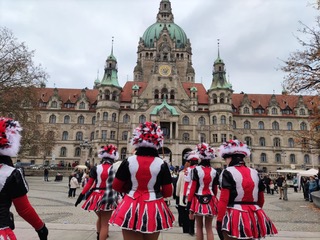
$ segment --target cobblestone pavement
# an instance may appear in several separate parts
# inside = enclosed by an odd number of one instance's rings
[[[74,204],[77,198],[67,198],[68,185],[66,176],[59,183],[52,180],[45,183],[41,177],[26,177],[30,188],[28,195],[30,201],[36,210],[48,227],[50,232],[50,239],[54,240],[58,239],[65,240],[71,239],[84,240],[92,240],[96,239],[95,230],[95,225],[96,217],[94,213],[85,211],[79,206],[75,208]],[[265,238],[268,239],[296,240],[301,239],[316,239],[320,240],[320,209],[315,207],[312,203],[304,201],[302,192],[294,193],[292,188],[288,190],[288,201],[280,200],[277,194],[273,195],[265,194],[265,204],[264,209],[269,217],[273,220],[279,232],[277,236]],[[36,234],[32,227],[22,220],[12,207],[12,211],[15,215],[16,228],[15,232],[19,240],[32,240],[37,239]],[[176,226],[169,231],[161,233],[159,239],[178,239],[182,239],[187,240],[196,238],[182,233],[182,229]],[[120,229],[116,227],[110,227],[110,240],[115,239],[122,239]],[[175,216],[178,215],[173,203],[171,209]],[[81,189],[77,189],[77,195],[80,193]],[[218,239],[215,231],[215,239]]]

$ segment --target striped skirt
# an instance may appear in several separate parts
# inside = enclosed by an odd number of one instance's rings
[[[227,232],[227,234],[231,237],[239,239],[258,239],[263,238],[268,235],[272,235],[277,234],[277,229],[269,218],[261,208],[257,205],[253,205],[235,204],[234,207],[228,207],[225,215],[222,221],[222,230]]]
[[[207,203],[201,203],[197,197],[195,196],[194,196],[191,203],[190,210],[190,211],[194,212],[195,215],[204,216],[212,216],[212,217],[217,215],[217,209],[218,201],[216,197],[214,196],[212,196],[211,200]]]
[[[143,233],[151,233],[158,232],[162,230],[166,230],[173,227],[174,217],[172,213],[166,204],[163,198],[158,199],[154,200],[144,200],[142,196],[134,199],[126,194],[122,201],[117,208],[113,213],[109,221],[110,224],[118,226],[123,229],[131,230]]]
[[[110,197],[107,198],[107,197],[104,190],[95,190],[97,191],[93,191],[87,198],[82,206],[82,207],[84,210],[93,211],[110,211],[114,210],[117,206],[117,198],[116,196]]]

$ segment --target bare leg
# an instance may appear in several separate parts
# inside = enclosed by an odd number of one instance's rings
[[[99,236],[100,232],[101,225],[101,221],[100,212],[95,212],[98,218],[97,217],[96,226],[97,235]],[[99,237],[98,238],[99,240]]]
[[[237,240],[237,238],[235,238],[229,237],[225,231],[223,231],[224,240]],[[248,240],[250,240],[249,238]]]
[[[111,216],[112,211],[100,211],[100,233],[99,240],[106,240],[108,235],[109,227],[109,220]]]
[[[212,228],[212,224],[213,218],[211,217],[205,217],[205,227],[207,235],[207,240],[213,240],[214,238],[214,236]]]
[[[155,232],[157,233],[147,234],[143,234],[143,240],[157,240],[159,236],[160,232]]]
[[[196,228],[196,239],[199,240],[203,240],[204,236],[203,231],[203,217],[201,216],[195,216]]]
[[[124,240],[144,240],[143,238],[143,234],[141,233],[128,230],[122,229],[123,239]]]

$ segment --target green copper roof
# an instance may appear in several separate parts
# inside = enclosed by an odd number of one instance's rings
[[[95,84],[99,84],[100,82],[99,78],[97,76],[97,78],[94,82]]]
[[[142,38],[145,44],[145,46],[150,48],[154,46],[154,38],[159,39],[160,32],[162,31],[165,26],[169,32],[170,36],[172,40],[175,39],[176,47],[179,48],[184,48],[187,42],[187,37],[183,29],[174,23],[166,23],[158,22],[156,23],[155,23],[149,27],[147,29],[144,33]]]
[[[190,90],[192,92],[197,92],[198,91],[196,87],[191,87]]]
[[[179,114],[174,107],[169,105],[166,101],[165,99],[164,99],[161,105],[157,106],[152,110],[151,115],[157,115],[158,113],[161,109],[166,108],[170,111],[173,116],[179,116]]]
[[[224,64],[223,60],[220,58],[220,56],[218,56],[218,57],[215,61],[214,64],[218,64],[219,63]]]
[[[135,84],[135,85],[132,86],[132,90],[139,90],[139,86]]]
[[[105,85],[112,86],[120,87],[118,80],[117,72],[116,70],[112,70],[111,74],[105,74],[101,82],[101,85],[107,86]]]
[[[117,62],[117,60],[113,54],[113,52],[108,56],[107,60],[112,60]]]

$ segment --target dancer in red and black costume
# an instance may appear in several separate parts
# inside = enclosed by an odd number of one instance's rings
[[[172,179],[168,165],[158,155],[158,148],[162,147],[163,143],[163,134],[160,128],[157,124],[150,122],[140,124],[134,131],[131,143],[136,149],[135,155],[131,156],[126,160],[123,161],[118,169],[114,180],[113,187],[118,192],[126,193],[122,201],[112,215],[110,220],[110,224],[116,225],[122,228],[122,231],[124,240],[154,240],[158,239],[159,231],[172,228],[174,220],[174,216],[163,199],[171,196],[173,192]]]
[[[197,152],[201,160],[199,164],[193,169],[192,180],[190,190],[188,197],[188,202],[187,209],[190,209],[190,215],[189,215],[191,219],[195,217],[196,225],[196,234],[197,240],[204,240],[203,225],[203,221],[204,219],[207,238],[207,240],[213,240],[214,238],[212,228],[212,224],[213,218],[217,213],[217,204],[218,202],[216,198],[218,186],[219,184],[217,171],[210,165],[210,160],[213,160],[215,157],[215,150],[206,143],[202,143],[197,145]]]
[[[217,229],[220,239],[258,239],[263,238],[267,235],[272,235],[277,233],[277,230],[272,222],[262,209],[264,202],[264,185],[256,170],[248,167],[245,164],[244,158],[250,155],[250,151],[247,145],[237,140],[231,140],[223,144],[219,147],[220,156],[225,159],[228,167],[224,169],[219,180],[220,180],[221,192],[218,206]]]
[[[19,151],[21,137],[20,133],[21,129],[20,124],[12,119],[0,117],[0,239],[7,240],[15,240],[17,239],[13,231],[14,227],[14,222],[12,213],[10,213],[10,208],[12,204],[15,206],[17,213],[35,229],[40,240],[47,240],[48,230],[45,225],[29,202],[27,195],[29,189],[21,169],[14,168],[11,157],[16,156]]]
[[[185,170],[184,180],[183,195],[182,203],[184,204],[185,208],[185,210],[187,213],[187,219],[183,221],[187,222],[188,230],[189,235],[194,236],[195,234],[195,220],[194,218],[190,219],[188,216],[190,210],[186,208],[187,206],[187,199],[190,192],[190,189],[192,180],[193,170],[198,164],[200,159],[198,154],[195,149],[194,151],[191,151],[186,154],[186,161],[189,162],[190,166]]]
[[[114,179],[115,173],[113,167],[114,161],[118,159],[118,154],[117,147],[111,144],[108,145],[104,146],[99,150],[98,157],[102,159],[100,164],[94,167],[90,170],[89,179],[87,183],[84,187],[75,204],[76,207],[84,198],[86,195],[86,200],[82,206],[83,210],[94,211],[98,217],[96,224],[97,232],[97,240],[104,240],[108,237],[109,227],[109,220],[111,216],[113,210],[117,207],[118,199],[118,193],[112,189],[112,184]]]

